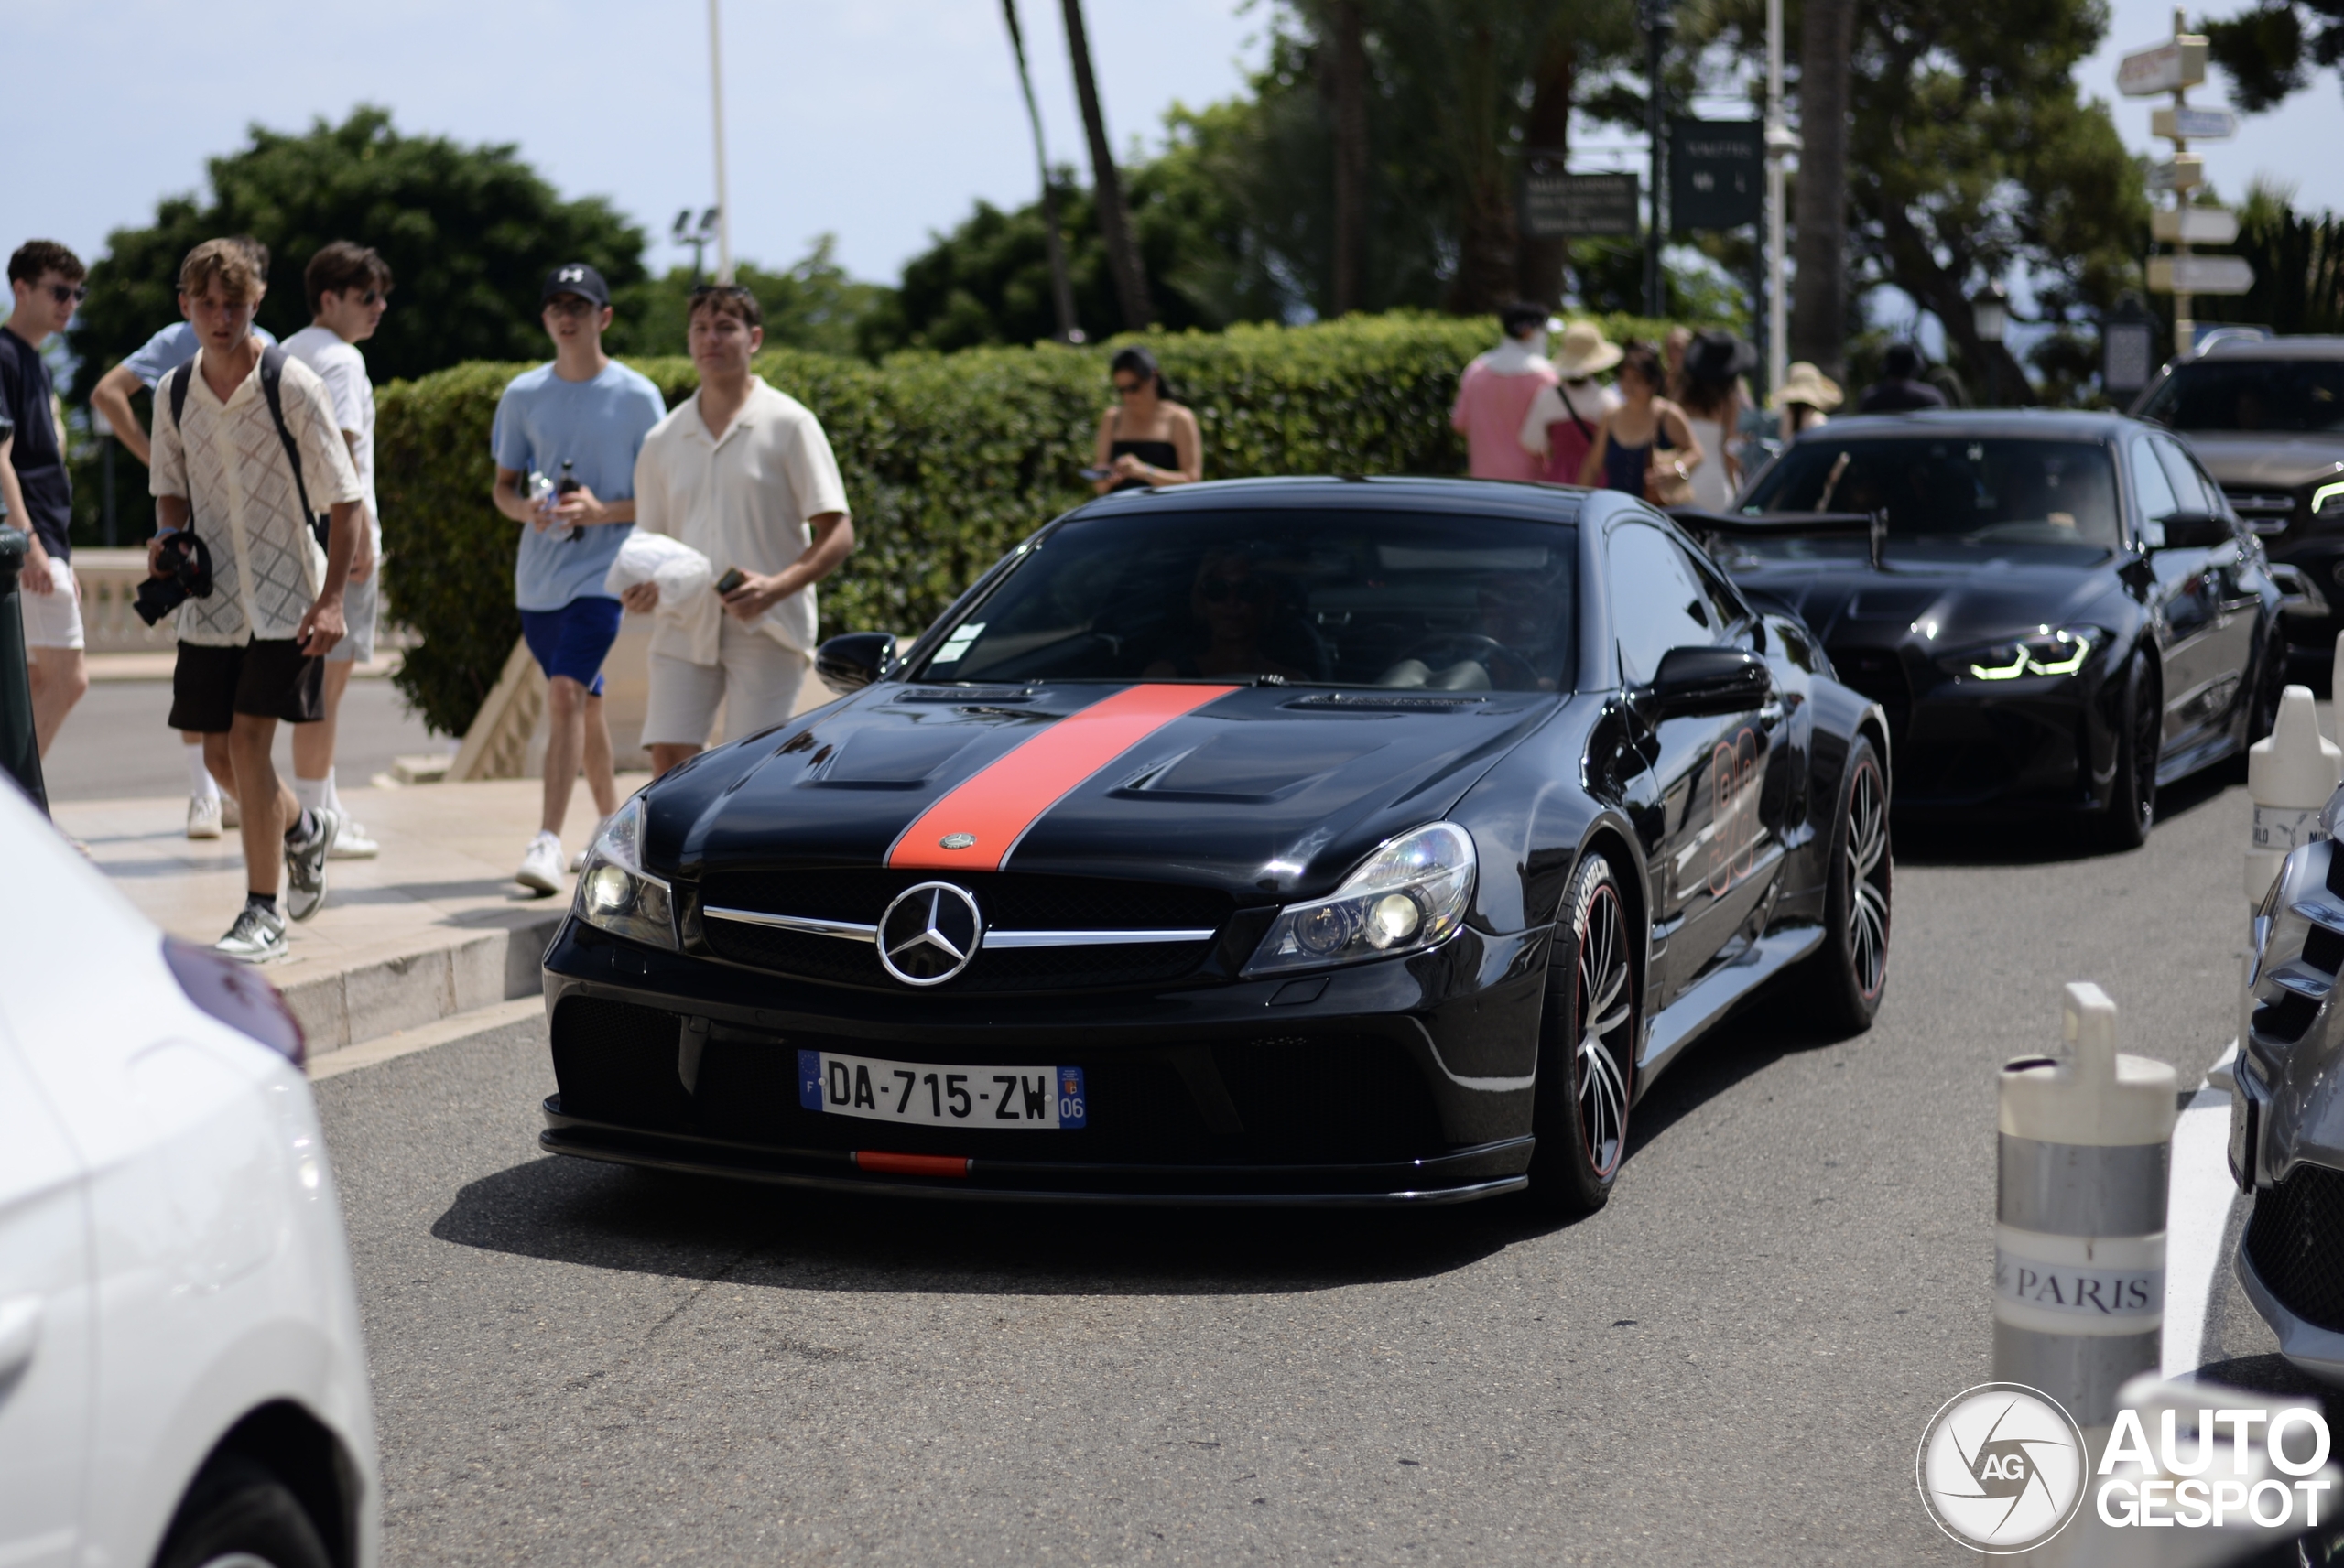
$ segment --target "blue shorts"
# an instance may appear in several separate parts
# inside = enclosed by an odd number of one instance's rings
[[[587,687],[591,696],[602,696],[601,667],[620,630],[624,611],[618,600],[586,596],[553,611],[521,611],[525,641],[548,679],[564,676]]]

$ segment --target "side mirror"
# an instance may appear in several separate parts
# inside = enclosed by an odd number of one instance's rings
[[[895,636],[884,633],[857,633],[840,634],[820,643],[814,659],[816,674],[833,693],[843,697],[889,676],[898,665]]]
[[[1772,693],[1771,675],[1765,660],[1746,650],[1709,646],[1684,646],[1666,653],[1648,691],[1660,718],[1707,716],[1745,711],[1763,706]]]
[[[2155,520],[2163,534],[2162,544],[2152,542],[2149,548],[2216,548],[2233,542],[2236,531],[2228,518],[2217,514],[2201,511],[2186,510],[2174,513]]]

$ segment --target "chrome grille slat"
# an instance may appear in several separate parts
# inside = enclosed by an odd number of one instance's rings
[[[1185,929],[1028,931],[987,930],[982,937],[982,947],[1008,949],[1072,946],[1199,943],[1210,940],[1216,933],[1212,928]],[[704,907],[703,917],[867,944],[875,944],[877,926],[722,907]]]

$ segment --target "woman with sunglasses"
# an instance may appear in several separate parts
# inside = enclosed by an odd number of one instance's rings
[[[1111,360],[1111,376],[1117,400],[1101,416],[1096,438],[1092,482],[1095,492],[1199,482],[1202,476],[1200,438],[1194,414],[1185,406],[1170,400],[1158,365],[1147,350],[1134,347],[1122,350]]]

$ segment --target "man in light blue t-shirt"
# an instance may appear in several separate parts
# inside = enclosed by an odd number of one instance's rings
[[[492,498],[502,514],[523,525],[515,575],[526,641],[548,681],[548,725],[541,828],[528,847],[515,880],[537,893],[557,894],[566,868],[559,836],[581,765],[602,817],[617,810],[612,743],[601,700],[601,666],[621,626],[622,606],[603,589],[604,579],[634,522],[634,467],[645,436],[666,415],[664,401],[649,379],[608,359],[600,342],[613,318],[606,284],[591,266],[570,263],[556,269],[544,283],[542,319],[557,351],[553,362],[516,376],[502,395],[491,433],[496,476]],[[531,493],[533,474],[553,481],[561,491],[541,501]]]

